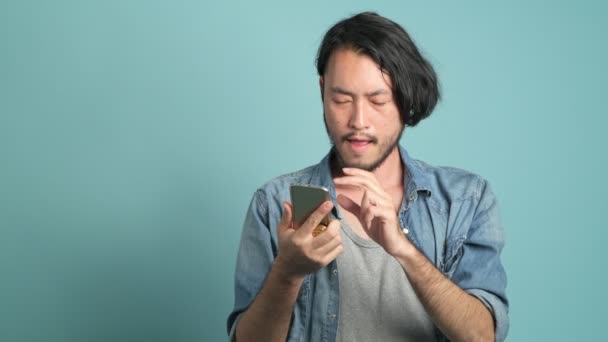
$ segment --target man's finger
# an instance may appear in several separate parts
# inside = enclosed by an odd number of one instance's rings
[[[363,177],[369,179],[369,180],[379,184],[374,174],[368,171],[363,170],[358,168],[342,168],[342,171],[347,175],[358,175]]]
[[[324,217],[330,212],[333,207],[333,203],[330,201],[326,201],[320,205],[317,209],[315,209],[298,230],[303,232],[303,234],[307,234],[312,235],[312,231],[319,225]]]
[[[324,257],[323,263],[326,265],[330,263],[332,261],[336,259],[336,257],[344,251],[344,248],[342,244],[338,244],[333,250],[326,254],[325,259]]]
[[[331,221],[324,232],[316,237],[313,244],[313,248],[316,248],[324,244],[328,241],[332,239],[332,235],[333,236],[339,235],[340,225],[340,221],[335,219],[332,219]]]
[[[288,202],[283,202],[283,209],[284,207],[283,215],[280,222],[279,227],[280,229],[284,230],[292,227],[292,208],[290,203]]]
[[[350,212],[357,217],[359,217],[361,209],[359,205],[350,198],[342,194],[339,194],[337,200],[341,207]]]
[[[329,253],[334,249],[339,246],[342,245],[342,241],[340,237],[338,237],[328,241],[323,245],[314,250],[316,254],[319,255],[323,256]]]
[[[336,220],[332,220],[327,229],[324,233],[317,236],[313,241],[313,248],[318,251],[321,251],[322,249],[326,249],[326,245],[330,244],[333,246],[336,242],[336,241],[341,243],[340,225],[340,221]]]
[[[372,226],[373,221],[376,217],[376,212],[375,214],[374,210],[368,209],[364,214],[362,218],[360,218],[361,222],[365,223],[364,224],[363,228],[367,230],[371,228]]]

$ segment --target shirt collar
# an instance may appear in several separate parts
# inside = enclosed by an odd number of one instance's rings
[[[402,146],[399,146],[402,163],[406,168],[407,172],[404,172],[404,184],[406,184],[406,192],[404,201],[405,211],[417,198],[419,192],[423,192],[430,196],[431,196],[430,176],[426,171],[421,168],[419,161],[412,158]]]

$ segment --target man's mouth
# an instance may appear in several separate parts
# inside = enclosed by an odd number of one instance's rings
[[[350,146],[353,151],[359,152],[365,150],[369,144],[370,145],[372,142],[372,140],[361,138],[353,138],[355,139],[348,138],[350,139],[346,139]]]

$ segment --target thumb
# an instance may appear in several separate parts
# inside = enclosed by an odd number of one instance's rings
[[[279,224],[279,229],[282,230],[286,230],[293,227],[292,220],[293,210],[291,204],[288,202],[283,202],[283,209],[284,207],[283,215]]]
[[[360,215],[360,205],[355,202],[350,198],[344,195],[340,194],[339,194],[337,198],[338,202],[342,208],[352,213],[355,217],[359,217]]]

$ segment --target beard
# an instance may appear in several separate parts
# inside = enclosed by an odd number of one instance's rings
[[[349,163],[344,158],[337,147],[337,143],[342,143],[354,136],[365,136],[370,142],[370,144],[377,144],[379,143],[377,138],[371,135],[362,133],[358,133],[354,131],[337,138],[340,141],[335,142],[329,130],[324,113],[324,123],[332,149],[332,154],[335,158],[332,159],[338,169],[346,167],[351,168],[356,168],[371,172],[376,169],[386,160],[393,150],[393,149],[397,147],[404,131],[404,125],[397,134],[390,136],[386,142],[381,142],[379,146],[380,149],[378,157],[370,162],[366,163],[358,162]]]

